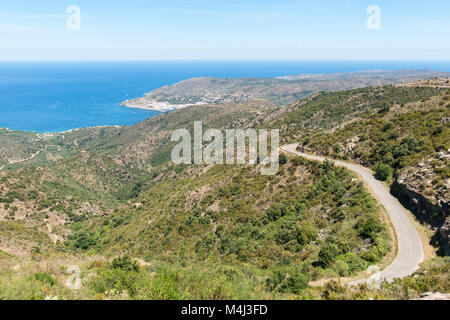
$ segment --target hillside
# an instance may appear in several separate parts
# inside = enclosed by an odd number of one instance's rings
[[[165,86],[147,93],[144,97],[124,101],[122,105],[133,108],[152,109],[163,111],[167,110],[183,108],[190,105],[197,105],[231,103],[241,102],[250,99],[263,99],[271,101],[279,105],[284,105],[320,91],[339,91],[364,87],[407,82],[435,77],[449,77],[448,73],[438,72],[427,70],[407,70],[398,71],[375,71],[353,72],[334,74],[320,74],[314,75],[306,74],[273,78],[254,78],[222,79],[209,77],[188,79],[170,86]]]
[[[42,165],[57,162],[73,155],[92,145],[98,145],[113,137],[113,133],[119,132],[121,127],[101,127],[77,129],[62,133],[34,133],[30,132],[14,131],[7,129],[0,129],[0,168],[7,170],[15,170],[21,167],[35,164]]]
[[[79,129],[64,133],[41,135],[2,130],[0,136],[14,147],[11,154],[3,153],[4,168],[0,172],[0,298],[10,298],[15,296],[43,298],[48,294],[72,300],[72,292],[61,285],[64,275],[60,270],[75,262],[82,267],[84,287],[79,294],[85,298],[109,299],[150,298],[168,299],[189,298],[267,299],[272,298],[331,298],[339,294],[345,298],[353,294],[331,284],[323,289],[310,288],[311,281],[363,275],[369,265],[390,263],[393,238],[382,209],[353,173],[328,163],[320,164],[297,158],[283,158],[280,172],[275,176],[261,176],[256,166],[175,166],[170,163],[171,131],[180,128],[192,130],[193,120],[203,120],[205,128],[280,128],[282,143],[299,141],[304,150],[345,159],[352,159],[377,169],[381,160],[395,170],[395,177],[405,174],[403,182],[420,173],[436,181],[435,187],[427,188],[438,201],[445,200],[446,159],[445,152],[448,148],[448,90],[444,79],[428,82],[356,89],[340,92],[323,92],[281,107],[272,102],[258,100],[189,107],[163,114],[132,126]],[[414,286],[412,278],[389,291],[362,291],[361,296],[399,297],[405,287],[416,296],[432,286]],[[430,281],[448,279],[445,262],[438,260],[435,265],[424,267],[434,273],[422,277]],[[434,151],[443,152],[436,160],[427,160]],[[352,139],[356,135],[365,135],[363,139]],[[388,182],[401,182],[388,176]],[[126,257],[139,258],[139,264]],[[13,286],[25,287],[19,293]],[[441,228],[441,220],[432,226]],[[387,153],[378,151],[384,146]],[[394,150],[401,150],[396,158]],[[420,194],[427,195],[417,186]]]
[[[388,104],[389,108],[382,109],[359,120],[346,124],[328,133],[325,128],[312,134],[305,134],[299,138],[302,150],[329,156],[339,159],[351,159],[374,169],[380,178],[392,184],[392,192],[400,198],[408,208],[412,209],[420,220],[429,224],[435,228],[436,238],[432,241],[438,241],[443,251],[449,254],[449,235],[450,175],[449,171],[450,151],[450,132],[449,128],[450,110],[450,86],[444,81],[435,81],[396,86],[394,90],[414,90],[421,95],[421,100],[404,99]],[[410,93],[407,97],[414,97]]]
[[[146,171],[135,169],[115,163],[109,158],[92,154],[88,152],[83,152],[52,165],[22,167],[18,171],[0,172],[1,183],[0,190],[0,225],[8,226],[13,225],[34,230],[43,235],[55,245],[63,243],[65,238],[70,232],[68,226],[72,223],[86,220],[93,216],[101,216],[109,214],[122,202],[127,200],[138,192],[145,178],[150,174]],[[6,235],[0,235],[0,249],[11,254],[26,255],[35,247],[40,247],[40,251],[54,250],[54,247],[33,242],[24,243],[18,248],[1,239]]]
[[[195,265],[201,277],[217,278],[211,284],[223,298],[240,298],[285,297],[290,294],[299,294],[311,280],[332,276],[347,276],[363,270],[369,265],[380,261],[390,250],[389,236],[383,224],[380,209],[355,176],[328,163],[322,165],[293,157],[285,164],[277,176],[261,176],[257,168],[233,166],[170,167],[159,176],[147,182],[146,190],[119,206],[112,214],[91,216],[69,225],[72,232],[64,246],[57,245],[58,250],[65,252],[86,252],[114,256],[124,253],[143,258],[151,265],[157,277],[177,277],[177,288],[168,287],[159,292],[159,296],[148,294],[140,281],[131,283],[114,272],[114,280],[101,268],[97,271],[99,276],[89,283],[88,295],[105,294],[112,281],[117,281],[114,287],[118,290],[126,289],[133,298],[170,298],[170,292],[192,287],[180,297],[208,298],[208,288],[198,287],[197,280],[187,277]],[[228,280],[235,277],[245,289],[243,293]],[[262,291],[251,293],[252,286],[258,286]],[[50,252],[44,246],[38,252]],[[173,266],[169,271],[163,266],[168,264]]]
[[[329,136],[333,136],[333,132],[342,127],[359,119],[365,118],[378,113],[388,113],[392,106],[399,105],[411,102],[419,102],[423,100],[427,100],[441,94],[445,89],[430,87],[424,87],[396,86],[386,85],[388,86],[366,88],[337,92],[323,92],[304,99],[284,107],[267,124],[268,127],[279,127],[282,131],[282,136],[285,142],[296,141],[307,142],[310,135],[321,136],[325,134]]]
[[[160,165],[170,160],[170,151],[174,144],[170,142],[170,137],[173,130],[180,128],[192,129],[194,120],[203,120],[205,127],[221,128],[219,129],[256,126],[263,122],[266,116],[278,108],[270,101],[248,100],[244,102],[199,106],[162,114],[131,126],[99,127],[77,129],[62,133],[56,133],[40,134],[0,129],[0,139],[3,143],[0,147],[0,168],[7,170],[16,170],[24,166],[53,164],[72,156],[84,150],[109,157],[118,163],[146,169]]]

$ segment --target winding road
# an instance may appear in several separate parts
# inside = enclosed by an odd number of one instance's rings
[[[423,244],[416,228],[403,207],[400,204],[397,199],[393,197],[382,183],[374,178],[373,173],[368,169],[359,165],[346,162],[333,160],[336,165],[344,167],[356,173],[365,181],[372,192],[385,208],[389,216],[397,235],[398,247],[397,255],[391,264],[384,269],[366,278],[349,283],[351,285],[362,283],[370,283],[381,280],[391,281],[396,278],[402,278],[410,275],[416,271],[424,258]],[[297,151],[298,144],[291,144],[280,147],[283,151],[303,157],[310,160],[323,161],[327,158],[308,154]]]

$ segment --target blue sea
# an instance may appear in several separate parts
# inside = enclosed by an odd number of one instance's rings
[[[430,69],[442,71],[450,71],[450,62],[370,62],[366,61],[352,62],[329,62],[309,61],[287,62],[266,61],[256,62],[239,61],[233,62],[180,62],[44,62],[0,62],[0,126],[17,130],[40,132],[58,132],[83,127],[109,125],[130,125],[159,114],[159,112],[127,108],[119,105],[124,100],[141,96],[150,91],[165,85],[170,85],[187,78],[207,76],[230,78],[243,77],[269,77],[305,73],[329,73],[379,69],[396,70],[407,68]]]

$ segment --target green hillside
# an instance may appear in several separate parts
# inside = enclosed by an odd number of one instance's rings
[[[352,122],[328,133],[321,131],[306,135],[299,139],[300,149],[332,157],[338,159],[353,160],[373,169],[380,180],[387,180],[392,186],[392,193],[397,196],[402,202],[416,214],[419,220],[428,224],[435,228],[436,235],[432,241],[433,246],[439,245],[444,253],[448,254],[450,250],[448,239],[447,224],[449,220],[450,190],[450,90],[440,89],[433,95],[424,95],[420,100],[414,101],[400,100],[385,110],[381,110],[366,117]],[[408,87],[409,90],[425,90],[421,87]]]
[[[274,176],[261,176],[258,166],[175,166],[170,163],[171,132],[179,128],[192,129],[194,120],[203,120],[205,128],[280,128],[282,143],[300,142],[300,149],[337,158],[357,161],[373,168],[380,178],[385,177],[402,198],[411,196],[403,188],[432,200],[445,201],[445,182],[448,177],[448,164],[445,152],[449,147],[449,95],[447,89],[430,85],[388,86],[333,92],[320,93],[283,107],[256,100],[239,103],[190,107],[160,115],[132,126],[81,129],[63,133],[43,135],[6,131],[0,131],[0,139],[14,148],[3,147],[0,159],[4,168],[0,172],[0,250],[10,256],[0,259],[0,298],[23,297],[45,298],[48,293],[72,300],[72,292],[62,286],[65,268],[76,261],[86,276],[80,295],[85,298],[106,299],[140,298],[145,299],[213,298],[242,299],[297,298],[319,298],[348,297],[353,295],[336,285],[320,289],[308,287],[311,281],[363,275],[369,265],[389,263],[393,242],[383,211],[358,179],[351,173],[328,162],[321,164],[283,155],[280,172]],[[422,190],[412,188],[411,178],[426,167],[433,182]],[[448,273],[439,260],[433,267],[432,281],[448,279]],[[400,296],[397,287],[389,292],[364,291],[361,295],[391,298]],[[434,222],[427,218],[420,219],[441,231],[446,215],[436,216],[433,210]],[[51,267],[42,268],[37,262],[44,258]],[[424,292],[426,286],[416,287],[414,295]],[[13,269],[18,260],[23,267],[17,273]],[[411,288],[413,284],[404,282],[401,286]],[[126,256],[140,259],[138,264]]]

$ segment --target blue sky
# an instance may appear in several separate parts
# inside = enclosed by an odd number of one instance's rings
[[[450,0],[417,1],[413,0],[312,0],[308,1],[294,0],[154,0],[13,0],[0,3],[0,60],[249,60],[450,60]],[[377,5],[381,10],[381,30],[369,30],[365,24],[369,16],[365,10],[371,5]],[[77,5],[81,11],[81,30],[69,30],[66,23],[69,16],[66,12],[69,5]]]

